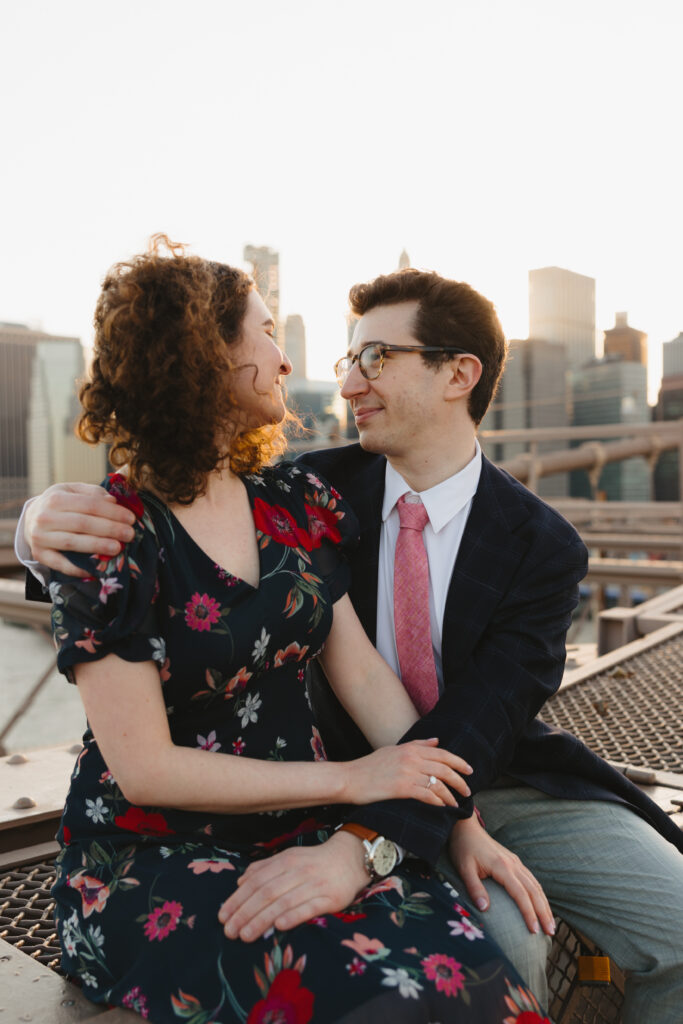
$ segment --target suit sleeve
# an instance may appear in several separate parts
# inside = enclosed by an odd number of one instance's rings
[[[441,745],[464,757],[475,769],[468,781],[473,793],[488,787],[502,774],[514,770],[515,749],[524,732],[548,698],[559,688],[564,668],[566,635],[578,598],[578,584],[587,570],[587,552],[580,538],[572,531],[571,540],[560,546],[541,536],[512,580],[468,658],[445,679],[445,690],[434,709],[412,727],[400,742],[438,735]],[[384,801],[353,810],[353,820],[379,831],[434,865],[446,842],[455,819],[471,816],[473,803],[470,797],[457,809],[435,809],[415,801]]]

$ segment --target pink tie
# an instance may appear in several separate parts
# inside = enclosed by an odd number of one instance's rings
[[[394,620],[397,650],[402,681],[421,716],[431,710],[438,698],[438,684],[432,646],[429,605],[429,565],[422,532],[429,519],[422,502],[406,502],[404,494],[397,503],[400,522],[400,529],[395,552],[394,577]]]

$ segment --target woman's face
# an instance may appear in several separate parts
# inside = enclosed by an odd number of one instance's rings
[[[274,340],[275,325],[270,312],[257,291],[253,289],[248,296],[246,313],[243,322],[240,340],[231,347],[230,354],[234,368],[231,374],[231,391],[245,429],[251,429],[271,423],[281,422],[285,414],[285,405],[280,378],[292,372],[292,366],[286,355],[279,349]]]

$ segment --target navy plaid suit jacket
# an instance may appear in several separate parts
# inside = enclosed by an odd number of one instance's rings
[[[536,717],[546,699],[560,687],[564,667],[566,634],[578,597],[578,584],[587,570],[587,550],[573,526],[521,484],[484,458],[479,482],[462,539],[447,598],[443,625],[442,650],[445,690],[434,709],[413,726],[402,740],[438,736],[442,744],[465,758],[475,768],[469,783],[475,795],[505,774],[555,796],[574,799],[605,799],[627,803],[683,852],[683,835],[663,811],[623,776],[567,731],[545,724]],[[304,454],[300,460],[327,479],[350,502],[360,522],[360,543],[350,557],[352,573],[351,600],[370,639],[375,643],[378,566],[385,459],[355,445]],[[471,814],[472,801],[461,801],[460,809],[440,809],[410,800],[394,800],[353,808],[352,819],[389,837],[435,865],[455,819]],[[329,757],[347,759],[370,751],[367,742],[337,701],[320,669],[314,669],[308,683]]]

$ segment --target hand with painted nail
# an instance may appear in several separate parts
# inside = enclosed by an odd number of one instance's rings
[[[482,879],[492,878],[505,888],[518,907],[530,932],[537,933],[542,929],[548,935],[553,935],[555,931],[554,917],[546,896],[539,882],[523,863],[520,858],[490,836],[474,815],[457,823],[453,828],[449,837],[448,850],[452,862],[466,886],[469,897],[481,912],[488,910],[489,900]]]

